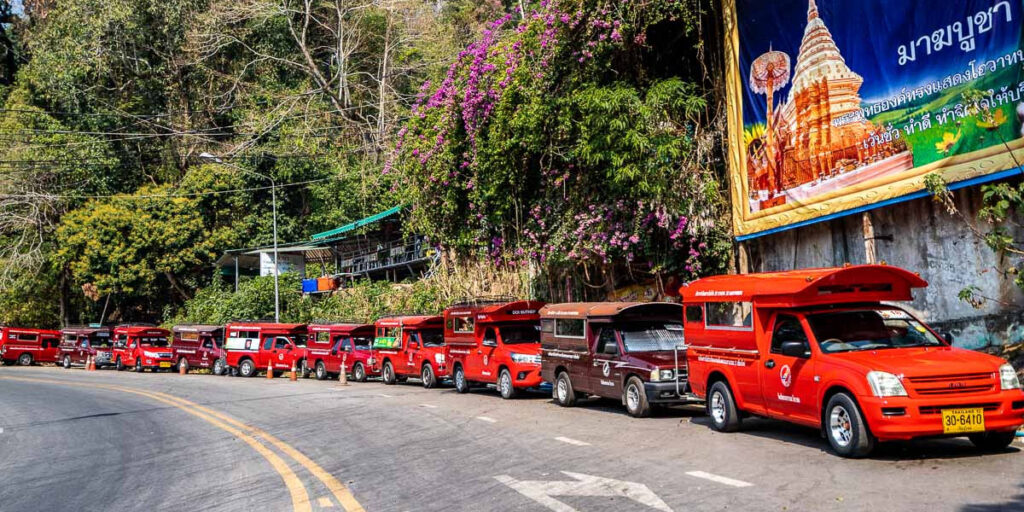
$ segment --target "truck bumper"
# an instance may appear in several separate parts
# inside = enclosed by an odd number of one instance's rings
[[[675,382],[645,382],[644,386],[648,402],[652,404],[682,404],[698,401],[700,400],[689,392],[688,384],[680,382],[678,386],[678,390]]]
[[[541,375],[541,367],[538,365],[534,367],[526,367],[510,368],[512,375],[513,383],[513,387],[518,388],[530,388],[539,387],[543,381]]]
[[[981,407],[984,409],[985,431],[1004,431],[1015,430],[1024,425],[1024,393],[1017,391],[1005,391],[997,394],[953,399],[924,399],[901,397],[879,398],[875,397],[861,398],[860,405],[872,434],[881,441],[896,440],[907,440],[915,438],[949,436],[953,437],[964,436],[969,434],[944,434],[941,410],[947,409]]]

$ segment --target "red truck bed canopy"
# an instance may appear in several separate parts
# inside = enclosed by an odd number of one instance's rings
[[[406,316],[397,316],[385,317],[377,320],[375,325],[378,327],[388,327],[423,328],[442,327],[444,321],[442,316],[424,315],[410,315]]]
[[[335,324],[309,324],[309,333],[322,332],[328,332],[332,334],[349,335],[357,331],[365,331],[372,333],[374,326],[370,324],[344,323],[339,323]]]
[[[897,267],[882,265],[859,265],[837,268],[825,268],[766,273],[715,276],[703,278],[683,286],[680,290],[684,303],[723,302],[753,302],[756,307],[798,307],[825,304],[912,300],[911,289],[927,287],[927,282],[914,273]]]

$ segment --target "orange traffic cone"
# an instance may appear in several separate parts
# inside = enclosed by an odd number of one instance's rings
[[[347,361],[347,353],[343,354],[343,358],[339,374],[339,386],[348,386],[347,377],[346,363]]]
[[[268,362],[267,373],[267,379],[273,379],[273,368],[272,363]]]
[[[96,371],[95,360],[93,356],[87,356],[86,369],[88,371]]]
[[[187,373],[187,369],[185,365],[180,363],[179,362],[179,367],[178,365],[180,375],[186,375]]]
[[[297,381],[297,375],[296,370],[295,363],[296,362],[292,361],[292,365],[291,367],[289,379],[294,382]]]

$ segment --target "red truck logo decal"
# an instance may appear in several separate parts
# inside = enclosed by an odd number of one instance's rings
[[[791,369],[788,365],[783,365],[780,370],[780,379],[783,386],[787,388],[792,384],[792,380]]]

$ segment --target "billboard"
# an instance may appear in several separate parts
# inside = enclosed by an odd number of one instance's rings
[[[903,0],[896,2],[889,0],[723,0],[725,17],[730,179],[735,234],[739,240],[925,195],[925,175],[939,173],[952,188],[1009,176],[1024,159],[1021,119],[1024,115],[1024,43],[1022,39],[1023,0]]]

